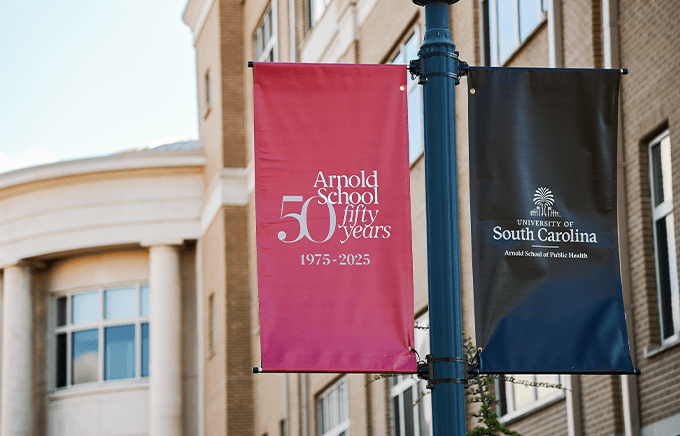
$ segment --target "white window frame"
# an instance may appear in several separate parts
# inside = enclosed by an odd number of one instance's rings
[[[391,422],[390,427],[392,436],[406,436],[407,432],[405,415],[406,411],[413,413],[413,434],[420,436],[429,436],[433,435],[432,422],[431,395],[424,395],[426,388],[426,382],[419,379],[414,375],[395,375],[390,378],[390,398]],[[427,312],[416,319],[416,324],[419,328],[415,328],[415,346],[421,358],[429,354],[429,315]],[[413,394],[413,401],[418,403],[410,406],[404,403],[404,393],[411,387]],[[397,432],[395,419],[394,398],[398,398],[399,410],[399,432]],[[422,418],[425,422],[421,423]]]
[[[344,432],[346,436],[350,436],[349,394],[349,383],[348,378],[344,376],[320,394],[316,401],[317,423],[317,434],[320,436],[338,436]],[[324,415],[326,421],[333,422],[338,421],[333,427],[323,433],[322,418]],[[329,404],[328,410],[321,407],[325,404]],[[343,420],[341,415],[343,411],[347,413]]]
[[[309,16],[308,19],[308,30],[313,28],[322,18],[331,1],[332,0],[306,0],[306,3]]]
[[[528,32],[526,37],[522,40],[520,29],[520,0],[482,0],[488,2],[489,10],[489,15],[488,19],[489,27],[489,35],[488,48],[490,51],[491,66],[498,66],[502,65],[516,53],[527,39],[536,31],[547,17],[547,12],[543,10],[544,0],[535,0],[535,3],[539,19],[536,25],[532,30]],[[514,42],[515,48],[504,58],[500,59],[500,53],[498,25],[498,1],[508,2],[512,1],[514,5],[513,12],[514,12],[513,19],[515,25],[514,34],[515,38]]]
[[[419,145],[411,143],[409,138],[409,165],[413,165],[424,153],[424,121],[422,108],[424,108],[423,95],[423,88],[418,84],[418,80],[412,80],[407,72],[407,99],[414,93],[418,93],[421,110],[418,115],[420,118],[420,141]],[[420,28],[416,23],[412,31],[407,33],[408,36],[401,41],[395,53],[391,58],[390,64],[403,64],[408,65],[411,59],[406,59],[405,46],[414,37],[418,43],[419,48],[422,44]],[[411,126],[409,124],[409,131]]]
[[[497,398],[503,403],[505,403],[507,413],[501,416],[501,406],[499,405],[497,409],[499,420],[502,424],[523,417],[536,411],[565,397],[565,390],[556,388],[547,388],[555,391],[543,397],[538,398],[538,387],[532,386],[529,387],[522,384],[496,379],[496,388]],[[534,397],[534,401],[518,409],[514,403],[514,389],[531,389]],[[534,382],[541,382],[537,378],[541,375],[530,374],[516,375],[508,374],[507,377],[529,377]],[[501,397],[500,384],[505,383],[505,397]],[[564,383],[564,376],[558,375],[558,379],[557,384]]]
[[[651,196],[650,201],[652,208],[652,223],[654,246],[655,271],[659,317],[660,346],[673,344],[680,341],[680,295],[678,283],[676,244],[674,225],[673,203],[671,147],[669,131],[666,130],[649,142],[648,148],[649,170]],[[662,294],[660,260],[657,251],[660,242],[657,233],[657,223],[662,220],[666,220],[667,238],[665,242],[667,246],[671,299],[671,305],[670,312],[673,325],[673,334],[664,338],[664,325],[666,321],[664,317],[665,309]],[[655,146],[661,147],[660,151],[662,179],[664,194],[664,200],[659,204],[655,204],[655,186],[652,151]]]
[[[276,0],[272,0],[259,22],[253,35],[253,46],[255,50],[255,58],[257,62],[262,62],[269,61],[269,54],[273,53],[272,58],[274,63],[278,61],[278,25],[277,2]],[[264,37],[265,18],[270,14],[271,35],[269,40],[263,42],[263,49],[261,53],[257,53],[258,48],[257,43],[258,36],[261,35],[263,39]]]
[[[141,316],[141,288],[149,285],[145,283],[128,284],[86,289],[75,291],[54,293],[51,304],[52,310],[50,325],[53,326],[51,338],[52,348],[50,361],[54,363],[50,368],[50,376],[52,389],[59,392],[71,389],[79,389],[86,386],[98,386],[113,383],[146,382],[149,376],[142,376],[142,324],[150,324],[150,315]],[[105,331],[106,327],[128,326],[135,325],[135,376],[130,378],[105,381],[104,375],[105,369]],[[72,339],[73,333],[96,329],[98,333],[98,364],[97,371],[98,377],[97,381],[85,383],[73,384],[73,348]],[[134,288],[136,292],[136,312],[137,316],[128,318],[105,320],[105,291],[128,287]],[[95,322],[72,324],[72,296],[98,292],[100,313],[100,319]],[[66,386],[57,387],[57,379],[56,372],[59,364],[57,354],[57,337],[61,334],[66,334]],[[58,300],[66,296],[66,324],[58,327]]]

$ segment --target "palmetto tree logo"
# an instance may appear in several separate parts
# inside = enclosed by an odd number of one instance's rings
[[[532,210],[531,213],[532,216],[549,217],[560,217],[560,213],[553,209],[554,201],[554,197],[550,189],[546,187],[539,187],[535,192],[533,200],[536,205],[536,209]]]

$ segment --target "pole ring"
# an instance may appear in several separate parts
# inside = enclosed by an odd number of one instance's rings
[[[425,53],[421,53],[420,55],[420,59],[432,57],[437,56],[445,56],[449,57],[453,59],[459,59],[458,55],[454,52],[429,52]]]
[[[457,80],[460,78],[457,74],[448,72],[435,72],[433,73],[424,74],[421,76],[421,80],[426,80],[431,77],[445,77],[454,78],[452,79]]]
[[[431,358],[428,360],[434,363],[445,362],[450,362],[467,363],[467,359],[463,358],[455,357],[443,357],[441,358]]]

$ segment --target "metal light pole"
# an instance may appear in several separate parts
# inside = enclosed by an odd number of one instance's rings
[[[425,7],[426,27],[425,37],[419,53],[419,60],[412,62],[410,72],[420,75],[420,83],[424,85],[425,166],[428,246],[429,300],[431,359],[429,381],[432,391],[434,436],[465,436],[465,406],[463,381],[466,377],[463,350],[460,272],[460,264],[455,117],[455,85],[459,82],[460,64],[449,30],[449,6],[459,0],[412,0],[418,5]]]

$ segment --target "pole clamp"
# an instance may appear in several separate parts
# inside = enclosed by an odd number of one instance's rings
[[[411,81],[418,77],[418,84],[424,85],[429,77],[448,77],[454,79],[457,86],[460,82],[460,77],[468,75],[469,67],[468,63],[457,58],[459,54],[457,51],[451,52],[424,52],[421,50],[418,52],[419,58],[414,60],[410,60],[409,63],[408,70],[411,75]],[[434,56],[446,56],[456,60],[457,72],[438,72],[423,74],[421,60]]]
[[[436,384],[447,383],[458,383],[463,384],[466,389],[468,386],[468,362],[466,358],[452,357],[447,357],[435,358],[430,354],[428,354],[425,361],[418,362],[418,377],[428,381],[426,387],[431,390],[435,387]],[[443,363],[448,362],[462,363],[464,366],[464,379],[452,378],[448,378],[434,379],[434,363]]]

